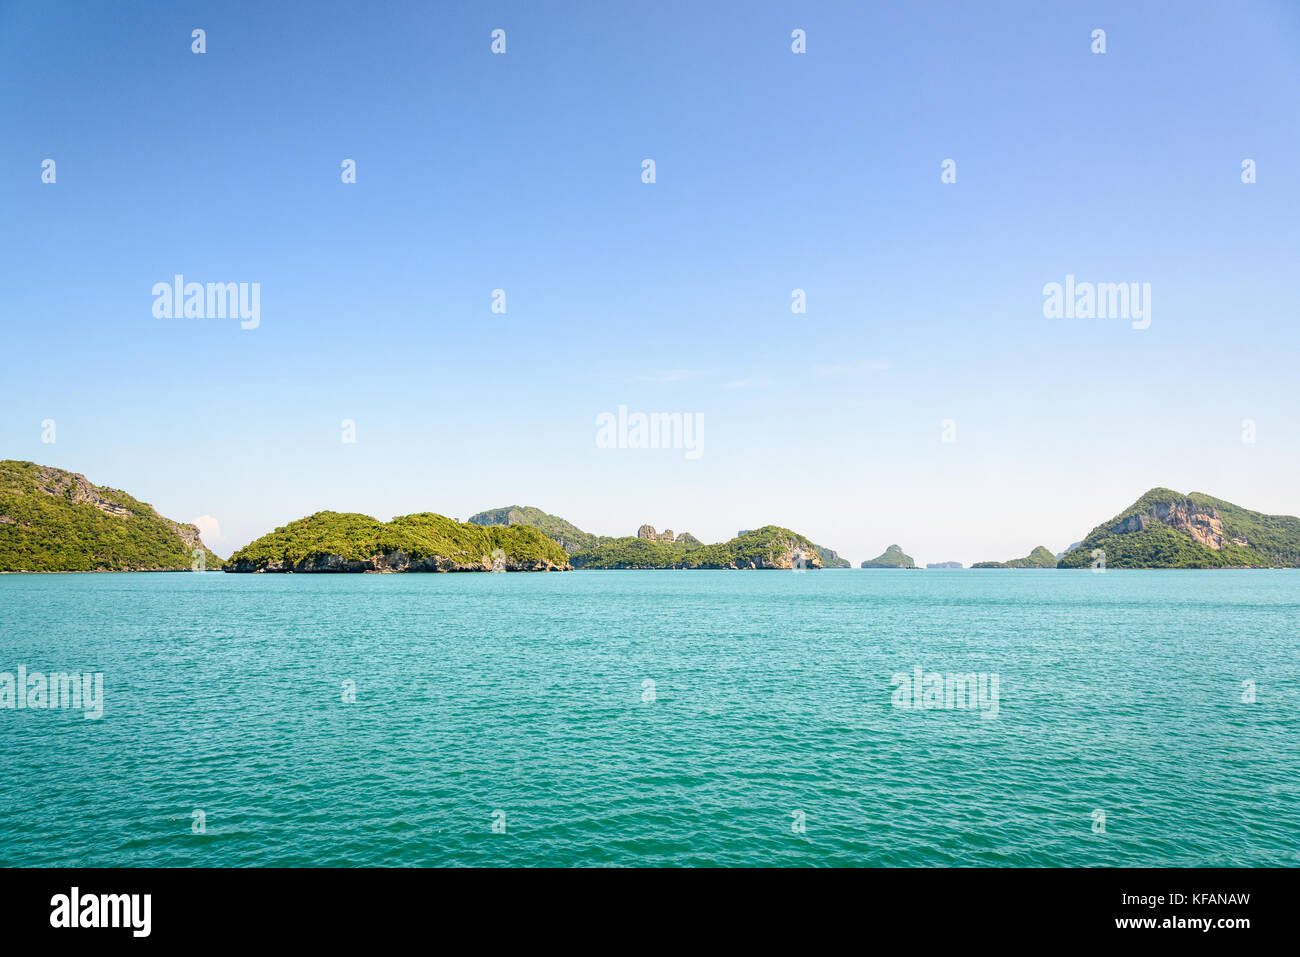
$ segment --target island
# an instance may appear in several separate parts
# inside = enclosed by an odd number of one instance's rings
[[[997,568],[1057,568],[1057,558],[1049,549],[1041,545],[1036,547],[1026,557],[1004,561],[988,561],[975,563],[970,567],[974,569]]]
[[[151,507],[122,491],[93,484],[84,475],[27,461],[1,460],[0,465],[0,572],[185,571],[222,568],[223,561],[203,544],[197,526],[168,519]]]
[[[916,569],[917,567],[912,557],[905,554],[898,544],[890,544],[883,553],[875,558],[862,562],[860,567],[864,569],[898,568],[911,569]]]
[[[1058,568],[1095,568],[1103,561],[1106,568],[1235,568],[1300,567],[1300,517],[1263,514],[1199,492],[1184,494],[1165,488],[1153,488],[1122,512],[1094,528],[1077,546],[1059,557]]]
[[[653,525],[642,524],[634,536],[614,537],[592,535],[561,518],[534,507],[508,506],[477,513],[469,521],[481,525],[520,524],[536,528],[563,545],[575,569],[818,569],[832,567],[849,567],[849,563],[834,552],[787,528],[771,525],[752,530],[743,530],[726,542],[706,544],[688,532],[657,531]]]
[[[435,513],[426,512],[397,517],[385,523],[364,514],[321,511],[278,528],[234,553],[223,568],[233,573],[471,572],[527,572],[568,570],[572,567],[563,548],[536,529],[526,525],[484,527],[474,523],[462,523]]]

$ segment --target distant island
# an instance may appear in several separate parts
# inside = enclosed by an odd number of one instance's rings
[[[597,536],[584,532],[565,520],[533,507],[508,506],[471,515],[470,523],[487,526],[505,525],[534,527],[564,546],[575,569],[817,569],[826,567],[826,556],[847,566],[835,553],[788,529],[773,525],[741,532],[728,542],[705,544],[688,532],[656,531],[652,525],[641,525],[635,536],[615,537]]]
[[[404,516],[385,523],[361,514],[321,512],[282,527],[237,551],[224,566],[229,572],[386,572],[547,571],[584,569],[821,569],[823,548],[791,530],[769,525],[738,536],[728,542],[706,545],[690,533],[656,532],[653,526],[641,525],[636,536],[614,537],[590,535],[563,519],[533,507],[510,506],[479,512],[463,523],[430,512]]]
[[[1048,549],[1041,545],[1034,548],[1028,556],[1003,562],[997,561],[989,561],[974,563],[971,567],[975,569],[994,568],[1057,568],[1057,557]]]
[[[852,567],[835,552],[785,527],[769,525],[742,531],[728,541],[708,545],[691,534],[641,525],[634,536],[597,536],[536,507],[507,506],[478,513],[463,523],[429,511],[382,521],[363,514],[322,511],[277,528],[222,560],[203,543],[196,525],[173,521],[125,492],[93,484],[81,474],[24,461],[2,460],[0,464],[0,572],[152,571],[223,570],[233,572],[547,571],[579,569],[814,569]],[[1300,518],[1259,513],[1201,493],[1153,488],[1129,507],[1056,556],[1041,544],[1023,558],[975,563],[972,568],[1300,568]],[[860,567],[916,569],[915,561],[895,544]],[[959,562],[940,562],[926,568],[961,568]]]
[[[916,569],[917,567],[912,557],[905,554],[899,545],[893,544],[886,548],[885,552],[875,558],[862,562],[860,567],[866,569],[893,568]]]

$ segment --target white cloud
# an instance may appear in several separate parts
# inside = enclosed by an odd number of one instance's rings
[[[223,542],[227,539],[221,532],[219,521],[214,517],[206,514],[192,520],[192,524],[197,527],[205,544],[211,544],[217,542]]]

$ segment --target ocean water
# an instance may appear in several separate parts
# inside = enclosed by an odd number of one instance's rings
[[[348,576],[190,574],[0,575],[0,670],[103,672],[105,712],[98,721],[70,709],[0,709],[0,865],[789,866],[1300,866],[1300,571],[825,571],[805,573],[720,571]],[[998,676],[997,710],[896,707],[895,675],[926,672]]]

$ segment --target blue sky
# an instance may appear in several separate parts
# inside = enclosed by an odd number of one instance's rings
[[[534,504],[601,534],[631,534],[643,522],[717,540],[768,522],[790,526],[858,561],[896,541],[920,561],[1007,559],[1042,543],[1057,551],[1155,485],[1208,492],[1268,512],[1300,513],[1296,264],[1300,250],[1300,8],[1293,4],[625,4],[264,4],[23,4],[0,1],[0,206],[3,252],[0,455],[57,465],[130,492],[174,519],[216,518],[221,555],[282,523],[326,507],[386,517],[429,509],[457,517],[504,504]],[[1042,287],[1069,274],[1082,281],[1151,283],[1151,328],[1136,331],[1126,319],[1045,319]],[[151,288],[180,272],[193,281],[261,283],[260,327],[219,319],[155,319]],[[702,415],[705,451],[596,448],[595,416],[618,408]],[[806,290],[807,314],[791,313],[792,289]],[[807,54],[790,52],[794,28],[807,31]],[[506,30],[506,55],[490,53],[494,28]],[[206,30],[207,53],[191,53],[192,29]],[[357,183],[340,182],[340,163],[356,160]],[[1244,158],[1256,160],[1258,182],[1240,182]],[[506,315],[489,309],[496,288],[507,291]],[[341,420],[355,420],[357,442],[341,442]],[[655,159],[657,182],[642,183],[642,159]],[[1106,30],[1106,54],[1090,52],[1095,28]],[[957,182],[939,181],[946,158],[957,161]],[[57,161],[55,184],[40,181],[45,158]],[[956,422],[956,442],[941,442],[941,421]],[[56,421],[56,442],[42,443],[43,420]]]

